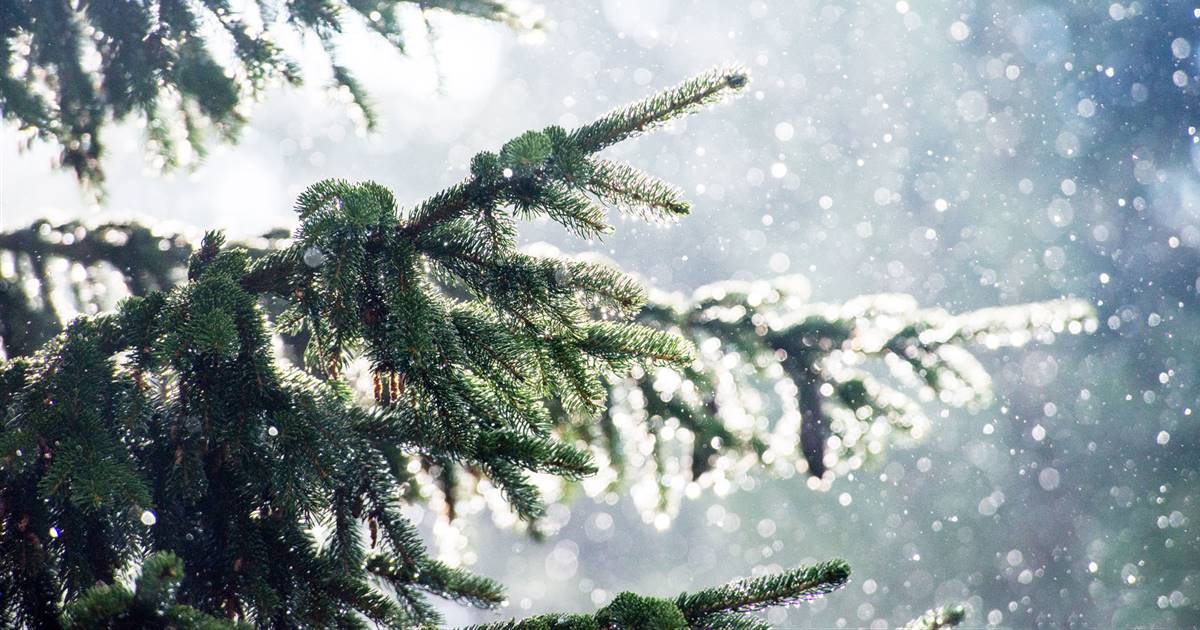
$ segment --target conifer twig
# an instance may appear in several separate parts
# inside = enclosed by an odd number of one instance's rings
[[[715,69],[685,81],[677,86],[632,105],[616,109],[596,121],[582,126],[571,132],[570,139],[584,153],[594,153],[630,137],[644,132],[656,125],[722,99],[731,92],[741,91],[748,83],[749,77],[745,70],[737,66],[730,66]]]
[[[629,106],[619,108],[595,121],[570,132],[566,139],[571,149],[585,155],[595,153],[631,136],[645,132],[654,126],[689,113],[704,105],[713,103],[744,88],[749,80],[745,71],[735,66],[716,69],[688,80],[677,86]],[[433,226],[456,217],[478,204],[488,202],[515,183],[510,174],[498,179],[485,180],[478,172],[466,180],[432,197],[411,212],[409,222],[400,229],[404,234],[418,234]],[[595,174],[603,181],[613,181],[612,192],[638,195],[657,200],[656,204],[671,207],[674,213],[686,213],[687,205],[664,199],[674,192],[656,181],[613,163],[596,166]],[[546,163],[533,173],[534,177],[540,177],[563,165]]]
[[[596,630],[606,630],[688,628],[698,630],[724,629],[733,630],[763,630],[771,628],[766,622],[748,613],[773,606],[788,606],[815,599],[843,587],[849,577],[849,567],[844,561],[834,560],[810,567],[803,567],[764,577],[742,580],[669,599],[639,596],[628,592],[617,595],[609,605],[592,614],[559,615],[552,614],[471,626],[462,630],[539,630],[561,628]]]
[[[811,600],[839,589],[849,580],[850,572],[849,564],[841,560],[833,560],[809,567],[802,567],[758,578],[746,579],[689,594],[685,593],[673,600],[689,621],[696,623],[711,615],[721,613],[754,611],[774,606],[788,606]]]

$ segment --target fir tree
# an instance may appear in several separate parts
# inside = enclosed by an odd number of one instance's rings
[[[578,480],[597,471],[589,446],[608,464],[620,465],[620,424],[609,402],[641,391],[646,428],[673,418],[692,433],[691,474],[704,475],[721,452],[778,464],[786,454],[801,457],[789,466],[818,475],[860,465],[889,429],[917,436],[923,423],[917,404],[858,368],[873,356],[948,404],[965,404],[986,395],[986,377],[962,344],[1003,345],[1090,327],[1089,310],[1073,302],[956,315],[919,310],[895,295],[836,306],[808,304],[794,282],[708,288],[691,300],[645,294],[638,283],[604,262],[522,253],[514,246],[518,220],[546,215],[582,238],[610,231],[604,205],[653,220],[671,220],[689,209],[676,189],[629,166],[594,156],[599,150],[741,89],[747,78],[739,71],[722,69],[571,131],[549,126],[474,157],[467,180],[406,210],[378,184],[326,181],[309,188],[297,202],[300,225],[293,237],[246,248],[226,247],[220,233],[209,233],[196,248],[136,226],[39,226],[2,237],[9,263],[42,284],[6,283],[3,340],[9,359],[0,370],[0,476],[4,479],[0,508],[0,611],[19,627],[217,626],[227,619],[266,627],[383,625],[404,627],[438,622],[427,593],[489,608],[504,598],[498,584],[433,560],[398,508],[431,478],[452,501],[463,474],[497,488],[520,519],[535,522],[543,510],[531,472]],[[485,628],[766,627],[749,611],[804,601],[842,586],[850,573],[844,562],[832,562],[664,599],[625,593],[595,614],[551,615]],[[792,428],[791,450],[743,426],[714,392],[732,378],[734,389],[785,377],[794,384],[803,423]],[[48,258],[117,273],[135,294],[110,311],[74,318],[63,332],[34,352],[42,337],[74,313],[56,311]],[[365,360],[373,377],[373,404],[356,405],[346,379],[354,358]],[[273,355],[271,342],[278,332],[300,349],[304,371]],[[669,368],[694,394],[676,396],[654,385],[653,375]],[[740,372],[714,358],[722,346],[752,361]],[[100,304],[83,283],[72,283],[75,307]],[[956,611],[936,613],[919,627],[944,627],[962,618]],[[121,585],[122,575],[141,568],[133,589]],[[185,283],[173,273],[186,257]]]
[[[679,212],[648,200],[647,187],[629,188],[633,171],[605,169],[590,154],[741,88],[747,79],[739,71],[717,71],[570,132],[556,127],[521,135],[498,152],[476,155],[469,179],[408,210],[400,210],[388,190],[372,183],[319,182],[296,203],[301,224],[290,246],[253,260],[212,231],[189,259],[186,285],[124,300],[113,313],[78,318],[36,354],[6,362],[0,375],[0,403],[4,408],[2,517],[3,613],[18,626],[38,627],[139,618],[205,621],[198,611],[265,627],[382,625],[404,627],[438,621],[424,595],[430,593],[481,606],[495,606],[502,596],[498,584],[433,561],[398,506],[414,460],[475,467],[500,489],[521,517],[535,519],[543,510],[529,471],[576,477],[595,470],[587,453],[554,438],[543,398],[553,397],[572,409],[599,409],[605,396],[601,376],[636,365],[685,364],[691,349],[682,339],[632,322],[596,318],[589,307],[603,304],[627,320],[641,304],[637,287],[608,266],[521,255],[513,243],[518,218],[548,215],[582,236],[596,236],[610,229],[593,197],[617,196],[654,214]],[[846,572],[817,571],[766,579],[671,602],[623,596],[599,614],[597,623],[698,620],[760,604],[783,603],[831,588]],[[288,303],[273,325],[309,334],[305,363],[314,376],[282,365],[270,353],[271,328],[257,299],[271,293]],[[339,374],[357,353],[369,358],[376,380],[376,405],[366,410],[353,404]],[[92,591],[154,552],[142,565],[142,578],[133,593],[115,585]],[[167,594],[178,581],[177,606]]]
[[[9,0],[0,5],[0,112],[35,139],[52,142],[60,148],[60,165],[72,169],[81,180],[92,183],[102,182],[103,129],[111,122],[135,117],[145,122],[150,145],[167,167],[176,164],[181,140],[203,156],[206,135],[233,138],[243,123],[249,103],[273,83],[299,84],[303,78],[299,66],[276,41],[288,30],[319,40],[327,56],[331,84],[350,98],[368,129],[376,119],[365,92],[350,69],[338,61],[338,38],[349,24],[364,27],[403,53],[406,39],[402,18],[405,11],[444,12],[505,23],[522,29],[538,25],[500,0],[292,0],[278,3],[246,2],[235,8],[228,0],[189,0],[74,2],[67,0]],[[93,54],[101,60],[97,68],[88,61]]]

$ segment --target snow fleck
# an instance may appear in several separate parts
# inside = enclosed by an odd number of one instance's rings
[[[1071,223],[1074,217],[1074,211],[1072,205],[1068,200],[1061,198],[1056,198],[1047,207],[1046,211],[1048,217],[1053,225],[1057,227],[1066,227]],[[1073,184],[1070,189],[1074,191]]]
[[[949,28],[949,33],[952,39],[960,42],[966,40],[970,35],[970,27],[965,23],[961,21],[954,21]]]
[[[324,253],[318,248],[313,246],[306,249],[303,254],[303,260],[306,265],[311,268],[319,267],[324,264],[326,257]]]
[[[1057,137],[1055,143],[1055,147],[1058,154],[1064,157],[1075,157],[1078,153],[1080,149],[1080,142],[1077,135],[1069,131],[1063,131]]]
[[[1048,491],[1054,491],[1060,484],[1060,474],[1058,470],[1052,467],[1046,467],[1038,474],[1038,481],[1043,490]]]
[[[956,101],[956,106],[958,114],[967,122],[977,122],[982,120],[987,116],[989,108],[987,98],[981,92],[972,90],[963,93]]]
[[[1182,37],[1174,39],[1171,43],[1171,51],[1175,58],[1180,59],[1186,59],[1191,53],[1191,45],[1189,41]]]

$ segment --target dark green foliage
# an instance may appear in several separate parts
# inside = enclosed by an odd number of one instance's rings
[[[402,51],[405,42],[398,12],[436,10],[521,26],[521,18],[500,0],[293,0],[277,3],[232,3],[227,0],[189,0],[73,2],[69,0],[7,0],[0,5],[0,112],[34,137],[59,145],[61,165],[73,169],[82,181],[98,184],[102,181],[103,127],[132,116],[145,120],[151,145],[168,166],[177,160],[175,127],[179,127],[195,152],[203,154],[205,132],[228,138],[235,135],[244,120],[245,106],[273,82],[299,83],[302,78],[297,64],[273,41],[277,32],[285,28],[317,36],[328,54],[333,84],[347,91],[370,127],[376,122],[365,93],[349,69],[336,61],[338,38],[346,25],[357,21]],[[232,58],[221,62],[214,50],[232,48]],[[99,68],[88,67],[84,61],[93,54],[99,58]]]
[[[747,579],[689,594],[685,593],[676,598],[674,602],[692,626],[703,626],[708,618],[714,615],[755,611],[774,606],[789,606],[813,599],[842,587],[849,580],[850,568],[844,561],[834,560],[810,567],[805,567],[752,579]]]
[[[31,599],[30,582],[43,579],[64,589],[69,603],[95,581],[109,582],[144,549],[173,551],[186,560],[190,569],[179,590],[182,602],[202,610],[270,626],[291,619],[327,625],[362,616],[397,625],[419,613],[398,606],[371,589],[363,576],[358,523],[370,518],[402,521],[388,495],[390,487],[382,454],[358,429],[358,417],[333,388],[275,366],[269,347],[270,337],[255,297],[238,286],[248,264],[242,251],[216,251],[216,240],[209,240],[193,258],[190,283],[176,290],[127,300],[114,315],[78,319],[40,353],[5,411],[4,493],[4,545],[15,550],[2,557],[15,596],[2,604],[18,622],[38,627],[49,622]],[[419,539],[391,536],[387,528],[378,548],[417,563],[425,562]],[[325,549],[318,549],[310,530],[329,509],[339,525]]]
[[[171,552],[160,552],[146,558],[132,592],[122,585],[100,585],[91,587],[65,609],[61,621],[62,627],[68,630],[248,630],[250,625],[216,618],[175,602],[175,595],[184,576],[183,563]]]
[[[690,594],[684,593],[673,599],[646,597],[627,592],[617,595],[610,604],[593,614],[551,615],[473,626],[469,630],[705,630],[761,630],[770,627],[761,619],[747,613],[773,606],[788,606],[811,600],[841,588],[848,580],[850,571],[846,562],[835,560],[811,567],[804,567],[761,578],[742,580]]]
[[[609,605],[597,612],[596,617],[597,624],[602,628],[673,628],[686,626],[687,621],[682,611],[672,602],[664,599],[640,596],[626,592],[617,595]]]

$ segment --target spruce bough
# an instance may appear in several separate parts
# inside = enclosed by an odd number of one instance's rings
[[[516,220],[544,214],[585,238],[609,231],[601,201],[651,218],[670,219],[688,209],[674,189],[629,167],[594,157],[594,152],[741,89],[747,78],[738,70],[715,71],[570,132],[556,127],[524,134],[498,152],[476,155],[469,179],[409,210],[401,211],[389,191],[373,183],[321,182],[304,193],[296,206],[301,220],[292,245],[254,260],[211,232],[189,259],[185,285],[124,300],[114,312],[78,318],[36,354],[7,361],[0,370],[0,404],[5,422],[0,442],[0,614],[19,627],[126,627],[131,624],[208,627],[229,619],[265,627],[365,627],[368,621],[396,628],[437,623],[428,593],[487,608],[503,600],[498,584],[430,559],[416,530],[399,511],[415,462],[433,467],[469,466],[498,486],[519,516],[535,520],[543,509],[529,472],[576,478],[595,471],[589,454],[554,437],[545,398],[577,412],[603,409],[606,374],[689,363],[693,349],[680,338],[630,321],[645,299],[639,286],[608,265],[533,257],[515,248]],[[849,570],[836,562],[664,600],[624,594],[591,618],[592,628],[642,625],[751,627],[743,612],[815,597],[844,583]],[[376,405],[354,405],[341,371],[355,355],[369,359],[376,382]],[[275,330],[306,334],[305,372],[280,363],[270,348]],[[272,324],[259,303],[267,295],[287,304]],[[122,574],[141,565],[133,590],[119,584]],[[537,617],[524,627],[556,627],[559,622]]]

